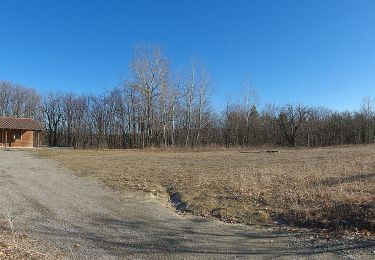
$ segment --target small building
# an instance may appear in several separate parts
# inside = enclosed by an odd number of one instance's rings
[[[0,146],[5,148],[9,147],[14,148],[26,148],[39,147],[40,143],[40,134],[44,129],[43,125],[31,118],[24,118],[4,117],[0,117]]]

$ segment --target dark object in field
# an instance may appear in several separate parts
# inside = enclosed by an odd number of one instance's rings
[[[261,153],[263,152],[275,154],[276,153],[280,153],[280,151],[278,150],[265,150],[261,151],[238,151],[241,153]]]
[[[265,152],[270,153],[278,153],[281,151],[277,150],[268,150]]]

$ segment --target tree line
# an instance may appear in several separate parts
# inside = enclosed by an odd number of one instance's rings
[[[187,71],[177,75],[171,71],[170,63],[160,47],[138,47],[130,66],[131,75],[111,90],[98,95],[54,92],[41,96],[34,90],[8,82],[0,82],[0,116],[31,117],[44,123],[46,130],[46,145],[80,148],[136,148],[177,146],[181,147],[204,146],[210,145],[231,147],[238,146],[320,146],[369,143],[375,142],[375,108],[373,99],[365,98],[359,111],[343,112],[333,111],[323,107],[313,107],[300,104],[279,106],[273,105],[258,106],[256,94],[246,83],[240,97],[233,101],[229,100],[224,104],[221,112],[213,110],[210,103],[212,82],[206,68],[200,63],[195,61],[191,62]]]

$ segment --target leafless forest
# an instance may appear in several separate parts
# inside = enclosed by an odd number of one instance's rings
[[[206,68],[200,62],[191,62],[187,71],[183,73],[173,73],[168,59],[159,47],[138,47],[130,66],[130,75],[111,90],[98,95],[88,94],[78,95],[70,93],[53,92],[40,96],[35,90],[4,81],[0,83],[0,116],[32,117],[45,122],[46,130],[46,144],[53,146],[66,146],[78,148],[137,148],[175,146],[186,147],[211,145],[216,146],[258,146],[262,145],[279,146],[318,146],[365,143],[372,143],[375,139],[375,107],[372,98],[365,98],[357,111],[338,112],[322,107],[311,107],[303,104],[279,106],[270,104],[259,108],[256,95],[251,87],[245,84],[238,96],[224,103],[220,112],[212,108],[210,100],[214,87]]]

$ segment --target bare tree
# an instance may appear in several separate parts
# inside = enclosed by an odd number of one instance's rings
[[[62,101],[62,93],[48,93],[43,99],[43,111],[45,116],[45,120],[47,132],[48,143],[53,146],[57,146],[59,142],[58,138],[59,128],[62,121],[64,115]]]
[[[251,118],[255,115],[256,111],[256,106],[258,102],[258,96],[255,90],[252,86],[249,80],[246,80],[243,84],[242,89],[243,105],[242,107],[246,122],[245,127],[243,130],[243,144],[248,146],[251,142],[252,137],[251,136]]]
[[[0,82],[0,112],[1,116],[9,116],[11,97],[10,98],[12,91],[13,93],[13,87],[11,83],[7,82]]]
[[[197,132],[196,137],[196,142],[199,146],[201,144],[201,140],[200,140],[202,132],[202,128],[206,126],[208,122],[209,110],[209,102],[208,89],[210,85],[210,80],[208,74],[206,70],[201,64],[197,65],[197,77],[198,75],[197,82],[197,95],[198,99],[197,106],[197,112],[196,119],[197,117],[196,128]]]
[[[188,77],[188,79],[185,85],[184,91],[185,113],[185,126],[186,132],[185,145],[187,146],[190,144],[192,124],[192,118],[195,98],[196,78],[196,72],[194,64],[192,64],[191,67],[191,71]]]
[[[290,147],[291,146],[296,146],[296,137],[300,128],[302,125],[306,120],[310,112],[309,108],[306,106],[299,105],[295,106],[289,105],[285,105],[287,106],[283,107],[279,115],[278,121],[281,129]]]
[[[373,98],[369,97],[365,97],[362,102],[361,107],[361,113],[363,117],[363,136],[364,142],[368,143],[374,141],[374,130],[375,132],[374,125],[375,103]]]
[[[160,94],[162,86],[167,85],[169,74],[169,65],[168,60],[163,53],[160,47],[150,46],[141,46],[136,51],[136,55],[132,63],[132,67],[135,84],[138,88],[138,90],[141,95],[142,101],[144,105],[143,110],[143,123],[142,130],[145,134],[143,142],[143,147],[146,145],[150,146],[154,139],[156,118],[155,112],[155,100]]]

